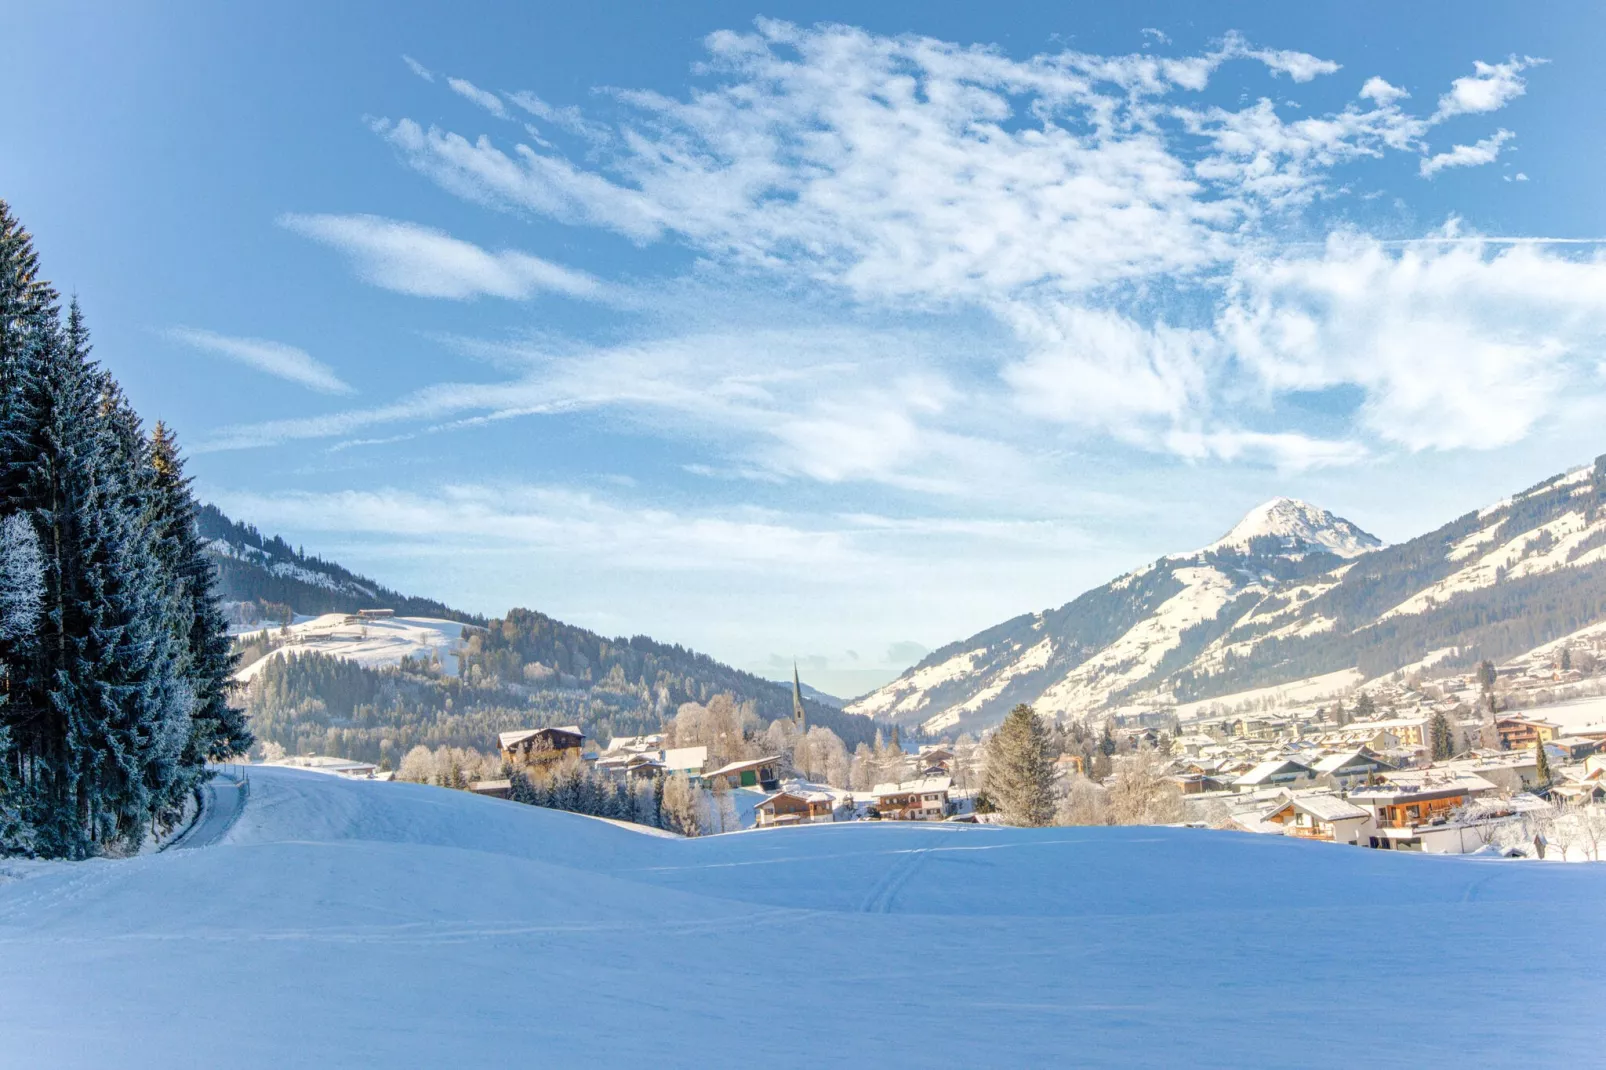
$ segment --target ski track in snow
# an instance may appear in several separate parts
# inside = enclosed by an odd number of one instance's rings
[[[702,1066],[726,1048],[765,1052],[778,1064],[846,1066],[1352,1066],[1360,1052],[1373,1067],[1574,1065],[1597,1048],[1598,964],[1606,947],[1606,867],[1396,854],[1270,837],[1169,828],[1039,829],[885,823],[815,826],[687,840],[643,836],[604,822],[424,786],[350,781],[295,770],[253,768],[245,811],[216,845],[115,861],[6,864],[0,890],[0,1067],[455,1066],[482,1055],[545,1066]],[[1434,1004],[1431,1023],[1398,1009],[1402,990],[1456,993]],[[1544,992],[1541,1029],[1511,994]]]

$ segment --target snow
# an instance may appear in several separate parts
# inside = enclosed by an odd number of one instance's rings
[[[428,659],[438,653],[444,672],[455,676],[459,667],[456,652],[465,626],[458,622],[422,617],[392,617],[348,623],[348,614],[330,613],[290,626],[291,641],[236,672],[236,679],[248,683],[271,658],[313,651],[355,662],[369,668],[396,666],[405,657]]]
[[[1296,550],[1320,548],[1342,557],[1354,557],[1382,546],[1381,541],[1328,511],[1296,499],[1279,496],[1254,508],[1222,538],[1196,552],[1200,554],[1222,550],[1247,550],[1252,539],[1268,536],[1280,538]]]
[[[484,1057],[549,1066],[698,1066],[745,1051],[784,1065],[877,1066],[1125,1065],[1484,1066],[1576,1065],[1598,1048],[1598,964],[1606,950],[1606,868],[1399,854],[1265,836],[1169,828],[1015,829],[910,823],[814,825],[685,841],[640,835],[604,822],[418,785],[357,782],[286,770],[253,770],[245,814],[218,846],[124,860],[1,866],[0,939],[0,1063],[10,1066],[109,1067],[453,1066]],[[1407,992],[1453,992],[1424,1015],[1400,1012]],[[820,983],[776,986],[801,966]],[[1541,1011],[1511,996],[1543,992]]]
[[[1344,695],[1365,680],[1364,675],[1357,670],[1347,669],[1294,681],[1285,684],[1243,691],[1179,705],[1176,710],[1179,720],[1185,721],[1214,716],[1211,711],[1218,708],[1227,711],[1243,708],[1265,708],[1268,704],[1279,708]]]

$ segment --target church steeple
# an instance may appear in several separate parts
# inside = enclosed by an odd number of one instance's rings
[[[794,662],[793,711],[794,726],[800,734],[806,731],[806,720],[796,662]]]

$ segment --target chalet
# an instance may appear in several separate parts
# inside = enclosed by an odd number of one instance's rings
[[[705,745],[696,747],[672,748],[663,751],[661,760],[666,775],[685,774],[695,780],[700,781],[708,760],[708,749]]]
[[[512,765],[545,764],[572,756],[578,759],[581,755],[584,735],[579,726],[569,726],[507,731],[499,734],[499,747],[505,761]]]
[[[474,781],[469,784],[468,789],[471,793],[497,798],[506,799],[511,798],[511,779],[495,779]]]
[[[1240,790],[1251,790],[1270,787],[1283,787],[1313,780],[1316,774],[1310,767],[1291,759],[1273,759],[1261,762],[1237,777],[1233,785]]]
[[[956,758],[955,753],[949,748],[939,745],[929,745],[921,748],[916,758],[917,765],[924,769],[937,769],[943,774],[950,774],[953,770],[953,764]]]
[[[596,760],[594,768],[599,772],[608,774],[616,779],[642,779],[653,778],[664,774],[665,766],[656,752],[617,751],[604,754]]]
[[[1496,729],[1498,733],[1501,747],[1508,750],[1530,748],[1537,742],[1543,741],[1547,742],[1557,737],[1561,731],[1560,726],[1544,720],[1507,716],[1496,719]]]
[[[1264,823],[1281,826],[1285,834],[1300,838],[1340,843],[1353,844],[1371,819],[1371,812],[1339,797],[1327,794],[1312,794],[1291,797],[1275,805],[1260,818]]]
[[[1457,813],[1466,803],[1495,791],[1495,784],[1475,774],[1456,769],[1432,768],[1384,773],[1381,783],[1353,791],[1348,800],[1371,811],[1374,829],[1368,840],[1370,847],[1443,853],[1464,853],[1482,845],[1477,836],[1466,834],[1471,822],[1460,819]]]
[[[1363,785],[1382,773],[1394,770],[1394,766],[1368,747],[1364,746],[1321,757],[1312,766],[1317,784],[1346,791],[1356,786]]]
[[[808,790],[800,787],[791,787],[777,792],[756,805],[755,810],[756,826],[760,828],[811,823],[830,822],[834,820],[835,797],[829,792]]]
[[[882,818],[893,820],[940,820],[947,814],[951,781],[949,777],[932,777],[908,782],[877,784],[872,790],[875,797],[875,808]]]
[[[1167,778],[1184,796],[1226,790],[1229,785],[1225,782],[1203,773],[1195,771],[1187,771],[1171,775]]]
[[[773,755],[755,759],[734,761],[719,768],[703,774],[703,780],[712,787],[721,781],[729,788],[759,788],[767,792],[778,790],[780,757]]]

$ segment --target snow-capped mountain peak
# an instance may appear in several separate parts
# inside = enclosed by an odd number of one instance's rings
[[[1329,552],[1342,557],[1354,557],[1382,546],[1381,541],[1352,523],[1326,510],[1297,499],[1278,496],[1252,509],[1222,538],[1202,549],[1200,553],[1228,550],[1248,551],[1255,542],[1269,537],[1279,540],[1285,553]]]

